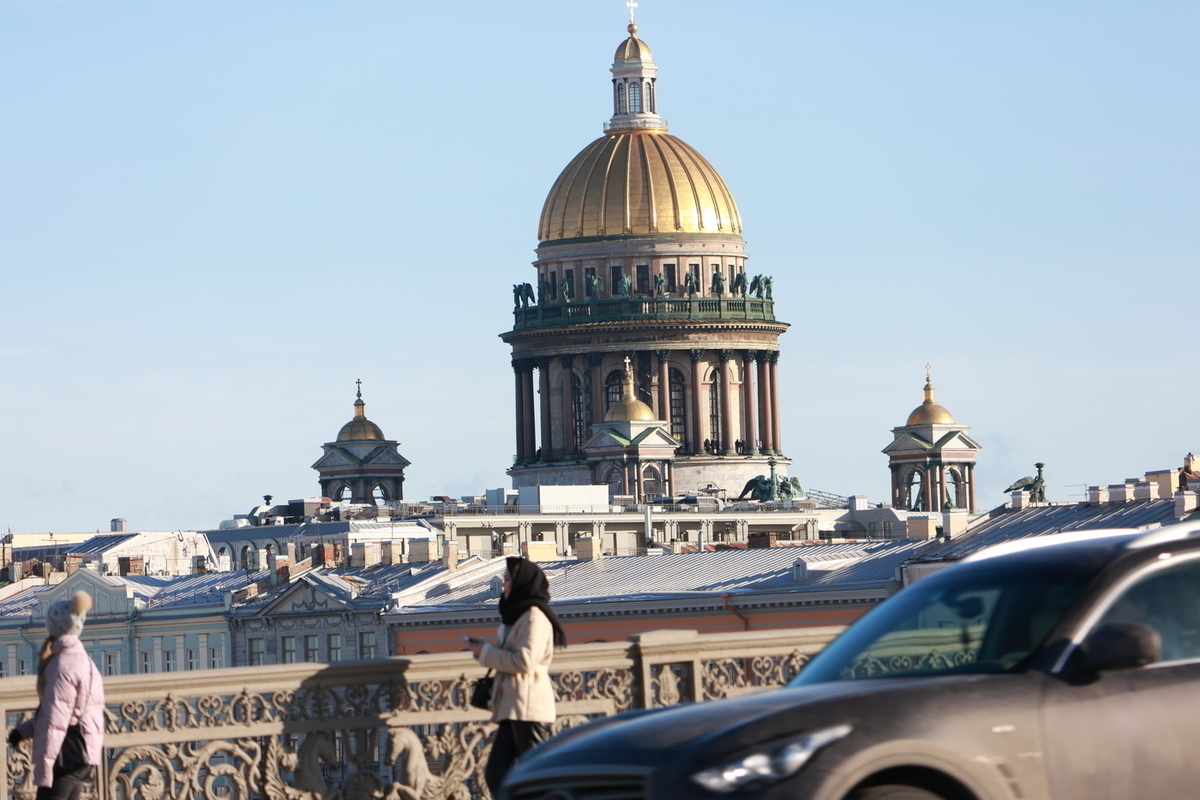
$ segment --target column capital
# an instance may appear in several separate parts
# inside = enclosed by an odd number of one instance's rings
[[[552,358],[548,356],[543,356],[532,359],[537,368],[544,371],[548,369],[551,362]]]
[[[560,362],[563,368],[568,370],[572,367],[575,356],[572,354],[565,354],[559,356]]]
[[[692,349],[688,351],[690,359],[693,363],[697,363],[701,361],[704,355],[705,350],[701,349]]]
[[[722,349],[718,350],[718,359],[723,363],[728,362],[732,357],[735,351],[728,349]]]
[[[661,364],[669,361],[672,351],[667,349],[661,349],[656,351],[657,360]]]
[[[743,362],[748,363],[756,361],[759,357],[758,351],[752,350],[744,350],[742,353]]]
[[[511,362],[512,368],[516,373],[520,373],[526,371],[528,368],[526,364],[526,359],[513,358]]]
[[[605,353],[601,352],[592,352],[587,354],[588,362],[590,366],[597,367],[602,365]]]

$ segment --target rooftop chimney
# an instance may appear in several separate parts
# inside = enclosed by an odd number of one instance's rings
[[[110,532],[126,532],[126,519],[122,518],[113,518],[110,522]]]

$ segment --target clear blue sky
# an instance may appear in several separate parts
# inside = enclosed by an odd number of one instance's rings
[[[530,279],[540,204],[559,170],[598,133],[609,112],[609,63],[627,21],[621,0],[425,3],[349,0],[140,0],[8,0],[0,6],[0,272],[3,276],[0,419],[0,523],[17,531],[95,530],[120,515],[135,529],[211,527],[269,493],[284,500],[318,493],[312,462],[351,414],[355,379],[362,377],[368,413],[411,459],[407,496],[458,495],[504,485],[513,449],[510,357],[497,336],[511,325],[511,284]],[[1006,484],[1045,460],[1051,500],[1172,465],[1200,446],[1196,308],[1200,271],[1200,47],[1200,5],[1191,0],[1129,2],[744,2],[642,0],[638,22],[659,63],[660,112],[722,172],[740,204],[754,271],[774,275],[778,316],[794,325],[783,338],[784,446],[804,487],[887,500],[886,444],[920,398],[924,363],[932,361],[939,399],[984,447],[978,469],[981,505],[999,505]]]

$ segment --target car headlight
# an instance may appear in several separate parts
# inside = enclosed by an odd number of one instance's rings
[[[841,725],[808,734],[793,740],[750,753],[728,763],[690,775],[691,779],[706,789],[720,793],[729,793],[754,782],[782,780],[798,772],[811,757],[821,748],[846,736],[852,729],[850,725]]]

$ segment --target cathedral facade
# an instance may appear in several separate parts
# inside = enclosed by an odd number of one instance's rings
[[[634,24],[617,50],[611,71],[613,114],[601,137],[584,148],[561,173],[548,194],[540,219],[535,281],[514,285],[514,324],[501,338],[513,349],[516,460],[509,471],[515,485],[608,483],[616,495],[633,480],[641,495],[680,494],[715,486],[736,493],[751,477],[768,472],[771,460],[782,473],[789,462],[783,453],[778,379],[779,337],[789,326],[774,317],[771,277],[749,274],[740,218],[734,198],[720,175],[698,151],[670,133],[659,113],[655,62]],[[623,398],[627,362],[637,397],[677,442],[673,460],[640,462],[638,458],[606,459],[586,452],[593,430]]]

